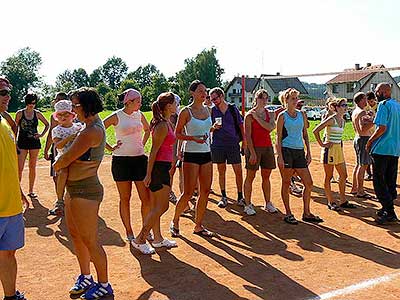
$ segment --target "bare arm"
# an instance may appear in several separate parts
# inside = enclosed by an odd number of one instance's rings
[[[74,139],[77,135],[78,134],[73,134],[63,139],[59,138],[53,138],[53,142],[56,148],[59,149],[63,149],[66,144]]]
[[[372,143],[380,137],[386,132],[387,128],[387,127],[383,125],[379,125],[377,129],[374,132],[367,142],[366,146],[366,150],[369,152],[371,149]]]
[[[141,121],[143,125],[144,134],[143,137],[143,141],[142,139],[143,146],[145,146],[150,136],[150,127],[148,122],[143,113],[141,113]]]
[[[259,117],[257,115],[254,111],[252,113],[252,117],[265,129],[271,132],[271,131],[275,129],[276,126],[275,121],[274,113],[269,113],[268,111],[270,119],[269,122],[267,122]]]
[[[364,132],[370,129],[374,126],[372,118],[368,120],[362,117],[364,117],[368,115],[366,111],[361,111],[356,118],[356,120],[360,129],[361,132]]]
[[[277,124],[276,143],[276,150],[278,155],[277,160],[279,165],[283,166],[284,164],[282,153],[282,135],[284,119],[282,114],[281,112],[278,116],[277,120]]]
[[[1,113],[1,114],[8,123],[10,126],[16,137],[17,133],[17,126],[15,122],[12,118],[10,114],[7,112],[5,111]]]
[[[312,160],[311,153],[310,145],[309,140],[307,128],[308,128],[308,124],[309,124],[307,119],[305,118],[304,117],[304,112],[303,114],[304,125],[303,128],[303,139],[306,146],[307,152],[306,157],[308,165],[309,164],[310,164]]]
[[[151,181],[151,174],[153,169],[157,154],[168,133],[168,126],[165,121],[161,123],[157,124],[157,125],[154,129],[153,135],[152,138],[152,144],[151,151],[150,151],[148,164],[146,177],[144,180],[144,184],[148,187]]]
[[[45,159],[49,160],[49,156],[48,153],[51,146],[53,142],[52,135],[52,129],[56,127],[57,126],[57,122],[56,121],[51,114],[50,121],[50,127],[46,140],[45,148],[44,149],[44,153]]]
[[[17,126],[17,132],[16,136],[18,133],[19,129],[18,125],[22,117],[22,111],[20,110],[18,111],[17,112],[15,118],[15,122]]]
[[[176,124],[175,132],[177,139],[182,140],[194,141],[198,143],[203,143],[206,141],[203,139],[198,137],[187,135],[186,135],[184,131],[184,127],[186,124],[190,119],[189,113],[187,108],[184,108],[180,113],[178,116],[177,126]]]
[[[249,150],[250,154],[255,154],[255,151],[252,139],[251,137],[252,133],[252,128],[251,124],[253,117],[253,116],[250,112],[246,114],[244,120],[245,129],[244,131],[245,135],[244,135],[247,142],[247,149]]]
[[[71,148],[65,153],[56,161],[53,168],[57,171],[63,168],[67,167],[85,153],[89,149],[98,145],[101,141],[103,137],[103,131],[99,128],[91,127],[91,128],[83,130],[77,137],[71,146]]]
[[[49,123],[42,113],[38,111],[37,112],[38,118],[45,126],[41,134],[39,134],[38,138],[39,138],[43,137],[49,128]]]
[[[103,120],[103,123],[106,129],[111,126],[117,126],[118,124],[118,118],[116,114],[114,113],[110,115]],[[108,151],[112,152],[120,146],[121,145],[117,140],[117,144],[113,146],[112,146],[107,142],[106,141],[105,147]]]
[[[321,131],[328,126],[329,126],[333,125],[334,121],[333,120],[333,116],[330,116],[323,121],[314,128],[313,133],[318,143],[321,147],[329,147],[331,143],[326,143],[322,141],[320,135],[320,131]]]

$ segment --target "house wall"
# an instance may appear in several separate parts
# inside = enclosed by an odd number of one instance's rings
[[[241,78],[239,78],[231,85],[226,93],[226,97],[225,97],[227,102],[234,103],[240,110],[242,106],[242,94],[241,96],[242,91]],[[252,93],[246,91],[245,94],[245,104],[246,108],[250,108],[252,107],[252,103],[254,96]]]
[[[270,98],[270,101],[271,103],[275,96],[278,96],[278,94],[274,92],[267,82],[262,78],[256,86],[255,91],[255,92],[259,89],[265,89],[267,92]]]

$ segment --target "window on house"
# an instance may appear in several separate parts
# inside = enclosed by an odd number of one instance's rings
[[[338,87],[340,87],[336,84],[335,83],[332,87],[332,93],[338,93]]]
[[[351,93],[355,91],[354,90],[355,83],[353,82],[349,83],[348,82],[346,86],[347,88],[347,93]]]
[[[236,89],[233,89],[233,94],[235,94],[236,93]]]
[[[370,90],[372,91],[376,91],[375,90],[377,86],[377,84],[376,83],[372,83],[370,86]]]

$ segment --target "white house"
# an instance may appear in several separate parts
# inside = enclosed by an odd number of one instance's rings
[[[355,64],[355,68],[343,70],[350,73],[344,73],[337,75],[326,83],[327,87],[326,92],[328,96],[333,96],[352,100],[355,93],[362,92],[374,91],[377,85],[382,82],[387,82],[392,85],[392,97],[398,100],[400,99],[400,88],[388,71],[383,71],[377,72],[377,70],[384,68],[384,65],[372,65],[369,63],[364,67],[360,67],[360,64]],[[356,73],[351,73],[351,71],[360,71]]]
[[[226,100],[231,103],[234,103],[241,110],[242,104],[242,78],[238,76],[235,76],[228,85],[225,90]],[[252,102],[254,97],[253,91],[256,85],[260,78],[255,77],[251,77],[245,76],[245,107],[248,108],[252,106]]]

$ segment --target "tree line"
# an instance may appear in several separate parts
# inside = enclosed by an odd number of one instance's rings
[[[13,112],[24,107],[23,96],[29,91],[33,91],[39,94],[38,108],[49,108],[56,92],[61,91],[67,92],[85,86],[95,87],[103,98],[106,109],[113,110],[119,107],[116,96],[127,88],[134,88],[140,91],[142,95],[142,111],[151,110],[151,104],[161,92],[171,91],[177,94],[182,98],[183,104],[187,104],[189,100],[188,86],[195,79],[201,79],[208,87],[222,86],[222,75],[225,71],[220,65],[216,55],[216,48],[205,49],[195,56],[184,60],[184,68],[172,76],[167,78],[155,65],[151,64],[140,66],[134,71],[130,71],[127,64],[122,58],[114,56],[108,58],[105,63],[94,70],[89,74],[84,68],[70,69],[65,70],[58,75],[54,85],[50,85],[44,81],[39,71],[42,64],[42,58],[40,54],[29,47],[24,47],[0,63],[0,74],[8,77],[14,87],[10,95],[14,101],[10,102],[9,111]]]

